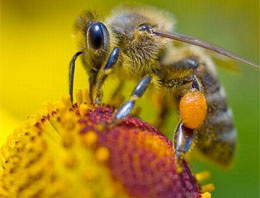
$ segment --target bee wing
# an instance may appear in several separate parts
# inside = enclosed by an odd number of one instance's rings
[[[196,38],[186,35],[174,32],[168,33],[170,32],[163,32],[155,30],[152,33],[158,36],[167,38],[187,43],[201,47],[218,53],[231,58],[238,61],[242,62],[257,68],[260,69],[260,67],[256,64],[249,61],[231,52],[206,41],[200,40]]]
[[[236,74],[240,73],[241,69],[236,63],[233,59],[227,58],[225,56],[225,58],[218,56],[212,55],[212,57],[214,60],[216,64],[216,66],[224,69],[234,74]]]

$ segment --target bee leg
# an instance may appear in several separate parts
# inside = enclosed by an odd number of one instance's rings
[[[113,121],[120,120],[121,120],[127,116],[131,112],[135,105],[136,100],[140,98],[144,93],[146,90],[152,79],[151,75],[146,77],[144,77],[137,85],[133,91],[128,101],[121,106],[117,111],[114,117]]]
[[[179,109],[181,120],[175,132],[174,137],[174,146],[178,159],[181,159],[182,155],[183,154],[187,153],[191,146],[195,135],[195,131],[202,125],[206,117],[207,107],[206,99],[202,92],[202,86],[199,81],[196,75],[191,75],[183,78],[170,80],[163,83],[170,88],[176,88],[183,85],[187,84],[191,84],[189,90],[184,94],[180,100],[179,105]]]
[[[182,156],[182,154],[184,154],[188,151],[192,144],[192,142],[194,138],[194,133],[195,135],[194,129],[190,129],[190,128],[184,126],[183,122],[180,122],[177,127],[175,133],[174,139],[175,151],[178,158],[179,160]]]
[[[71,103],[73,103],[73,91],[74,79],[75,63],[76,60],[78,56],[82,54],[82,52],[80,51],[75,54],[74,55],[70,63],[69,70],[69,91]]]
[[[199,65],[197,57],[193,56],[189,56],[191,57],[186,57],[176,62],[171,65],[168,66],[171,67],[175,69],[183,69],[181,70],[190,69],[196,69],[198,66]]]
[[[96,96],[95,103],[99,104],[101,102],[103,95],[102,91],[102,87],[106,79],[111,72],[114,65],[117,63],[119,55],[120,49],[117,47],[113,49],[109,57],[103,70],[103,74],[101,76],[98,80],[96,84]]]
[[[174,136],[174,146],[177,158],[180,160],[184,154],[188,152],[192,144],[195,134],[195,130],[192,128],[187,127],[183,122],[184,121],[180,121],[175,131]],[[197,78],[195,77],[197,76],[190,76],[190,82],[192,82],[190,91],[194,91],[195,90],[200,91],[200,89],[201,89]],[[183,83],[184,84],[189,82],[189,80],[183,80],[181,84]],[[197,115],[192,115],[195,116]],[[180,113],[182,113],[181,111]]]

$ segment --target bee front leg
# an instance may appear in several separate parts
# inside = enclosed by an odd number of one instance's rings
[[[78,51],[80,52],[75,53],[70,63],[69,68],[69,91],[71,103],[73,103],[73,90],[74,80],[75,64],[77,57],[83,53],[84,52]]]
[[[95,90],[96,88],[96,94],[95,103],[99,104],[101,101],[103,96],[102,87],[106,79],[111,72],[113,68],[114,64],[115,66],[118,60],[120,49],[117,47],[113,49],[107,61],[105,66],[104,67],[103,72],[97,82],[96,85]]]

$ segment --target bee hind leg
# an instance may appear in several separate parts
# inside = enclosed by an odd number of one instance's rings
[[[170,85],[169,88],[182,86],[188,83],[190,84],[190,87],[184,95],[180,98],[179,107],[180,116],[181,120],[175,132],[174,137],[174,148],[178,159],[181,159],[183,155],[188,152],[192,144],[193,140],[195,136],[195,131],[200,128],[204,121],[206,116],[207,108],[207,103],[204,95],[202,92],[202,86],[199,81],[196,75],[191,75],[183,78],[170,80],[167,82],[169,83],[164,85]]]
[[[174,144],[177,157],[180,158],[182,153],[187,153],[190,148],[192,144],[192,142],[195,136],[195,131],[200,128],[204,121],[206,117],[207,109],[207,103],[205,97],[201,91],[198,85],[198,81],[197,80],[193,80],[192,82],[192,86],[191,90],[186,93],[181,99],[179,105],[179,109],[181,120],[175,132],[175,137],[174,141],[175,145]]]

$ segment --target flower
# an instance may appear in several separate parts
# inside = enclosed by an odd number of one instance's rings
[[[89,104],[86,95],[82,90],[77,93],[77,102],[72,107],[68,97],[63,98],[62,102],[55,104],[48,103],[42,111],[35,115],[29,117],[9,138],[7,144],[2,147],[0,163],[0,197],[7,197],[60,197],[92,197],[96,198],[137,197],[174,197],[187,198],[210,197],[209,193],[202,194],[200,186],[184,160],[181,164],[176,162],[176,157],[171,142],[157,130],[150,125],[130,115],[122,122],[112,125],[113,108],[106,106],[95,107]]]

